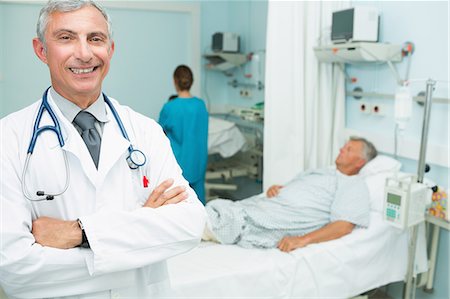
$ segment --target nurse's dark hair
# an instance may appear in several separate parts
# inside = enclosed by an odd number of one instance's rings
[[[184,65],[179,65],[175,70],[173,75],[175,83],[177,86],[181,91],[185,91],[185,90],[189,91],[193,83],[193,74],[191,70],[188,66]]]
[[[105,19],[107,23],[108,33],[108,37],[111,44],[112,40],[112,29],[111,20],[109,16],[103,8],[92,0],[49,0],[45,6],[41,9],[38,20],[36,29],[37,35],[39,39],[43,44],[46,49],[46,45],[45,34],[51,14],[55,12],[69,12],[77,10],[82,8],[86,6],[93,6],[101,12]]]
[[[366,139],[361,137],[353,136],[352,135],[349,139],[352,141],[357,141],[362,142],[363,146],[363,154],[362,152],[363,157],[366,161],[366,163],[370,161],[377,156],[378,153],[377,150],[373,144]]]

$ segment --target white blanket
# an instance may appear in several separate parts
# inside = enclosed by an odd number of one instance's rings
[[[203,243],[197,248],[187,253],[169,260],[168,265],[175,298],[247,298],[251,297],[266,298],[321,298],[326,297],[347,298],[388,283],[401,280],[405,277],[407,261],[407,233],[398,230],[383,222],[380,212],[372,212],[369,229],[356,229],[350,234],[340,239],[308,246],[289,253],[283,253],[276,249],[247,249],[232,245],[223,245],[212,243]],[[417,269],[420,273],[426,270],[426,262],[424,238],[421,238],[417,257],[418,263]]]

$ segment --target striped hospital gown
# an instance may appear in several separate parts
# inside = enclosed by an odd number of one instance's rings
[[[255,247],[268,248],[275,247],[282,237],[289,235],[302,235],[318,229],[331,222],[338,220],[345,220],[361,227],[367,227],[369,220],[369,194],[364,180],[359,176],[347,176],[334,169],[320,169],[301,173],[282,188],[278,196],[269,199],[265,197],[257,196],[235,202],[228,200],[217,199],[207,203],[206,208],[209,218],[209,227],[219,241],[224,244],[237,244],[243,247]]]

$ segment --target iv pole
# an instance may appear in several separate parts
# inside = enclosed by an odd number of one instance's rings
[[[432,98],[432,94],[436,81],[428,79],[426,83],[426,90],[425,105],[423,123],[422,130],[421,145],[420,149],[418,169],[417,180],[418,183],[423,183],[423,179],[425,171],[425,161],[430,117]],[[404,292],[404,299],[415,298],[416,283],[415,281],[414,272],[415,256],[417,243],[418,233],[418,224],[411,227],[411,238],[409,242],[408,255],[408,264],[406,280],[406,286]]]

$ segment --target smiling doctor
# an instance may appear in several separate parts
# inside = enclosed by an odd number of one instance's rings
[[[95,2],[78,0],[50,0],[41,11],[37,27],[38,38],[33,39],[34,50],[39,59],[49,66],[51,86],[39,101],[2,119],[0,123],[1,144],[0,159],[1,180],[0,261],[0,284],[10,298],[94,298],[152,298],[169,290],[165,259],[189,250],[198,244],[204,227],[205,215],[204,208],[184,178],[173,154],[168,140],[157,123],[107,97],[102,91],[102,82],[108,72],[114,49],[108,15]]]

